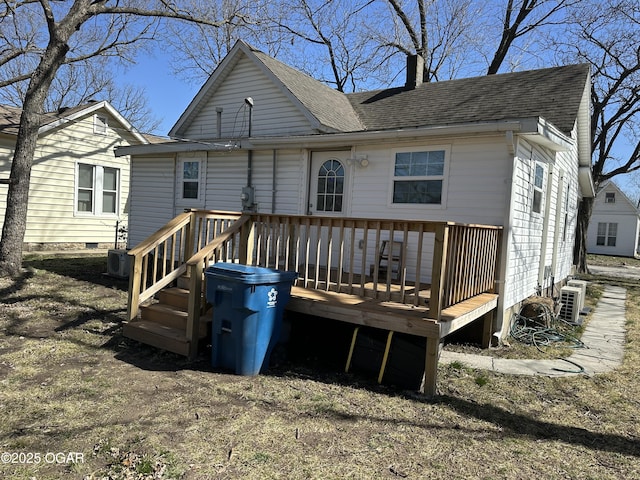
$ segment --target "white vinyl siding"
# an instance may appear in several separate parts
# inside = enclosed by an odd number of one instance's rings
[[[128,247],[133,247],[145,239],[173,218],[178,213],[175,208],[174,197],[175,175],[175,161],[173,156],[165,157],[136,157],[131,166],[131,191],[136,193],[131,198],[129,221]]]
[[[191,139],[217,139],[217,108],[222,108],[221,136],[225,139],[239,139],[248,135],[248,120],[249,110],[244,101],[249,91],[254,101],[252,127],[252,136],[291,135],[315,133],[308,119],[286,94],[274,85],[264,72],[243,55],[225,81],[206,102],[201,111],[197,113],[182,136]]]

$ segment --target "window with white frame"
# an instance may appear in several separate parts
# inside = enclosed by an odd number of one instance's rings
[[[186,207],[199,207],[204,205],[204,189],[203,180],[205,177],[205,159],[200,155],[186,155],[182,158],[178,160],[177,166],[176,185],[176,200],[179,205]]]
[[[76,213],[80,215],[113,215],[117,216],[119,212],[118,206],[120,193],[120,171],[116,168],[94,165],[78,163],[76,173]]]
[[[614,247],[616,246],[617,228],[617,223],[598,222],[597,234],[596,243],[599,246],[607,246]]]
[[[615,203],[616,199],[615,198],[615,192],[606,192],[605,195],[605,203]]]
[[[544,168],[541,164],[536,164],[535,169],[533,189],[533,198],[532,211],[535,213],[541,213],[542,207],[543,190],[544,180]]]
[[[97,114],[95,115],[94,116],[94,133],[103,135],[107,133],[108,123],[108,119],[106,116]]]
[[[395,157],[393,180],[393,189],[392,204],[442,204],[443,192],[443,183],[445,171],[445,150],[422,150],[420,151],[410,151],[396,152]]]

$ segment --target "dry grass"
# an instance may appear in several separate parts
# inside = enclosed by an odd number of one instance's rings
[[[35,271],[16,283],[0,278],[0,450],[19,458],[19,453],[40,455],[40,463],[0,463],[0,477],[22,479],[182,478],[186,479],[345,478],[516,479],[607,479],[640,478],[640,384],[636,368],[640,361],[640,287],[637,282],[621,282],[628,289],[627,346],[624,365],[614,373],[592,377],[555,378],[506,376],[454,365],[439,368],[439,395],[430,402],[413,393],[380,386],[367,379],[301,364],[286,363],[265,375],[244,378],[212,370],[205,356],[193,362],[128,341],[119,336],[120,323],[125,316],[126,284],[103,277],[105,259],[60,260],[44,258],[28,262]],[[68,452],[81,452],[84,461],[69,462]],[[68,454],[62,457],[47,456],[47,452]]]

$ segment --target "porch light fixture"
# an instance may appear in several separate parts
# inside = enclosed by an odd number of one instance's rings
[[[354,165],[354,164],[359,167],[364,168],[368,167],[369,163],[369,161],[366,155],[362,155],[364,156],[359,156],[355,158],[350,158],[346,160],[347,165]]]

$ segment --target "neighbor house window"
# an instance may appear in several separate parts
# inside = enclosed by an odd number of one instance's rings
[[[615,203],[615,192],[606,192],[605,195],[605,203]]]
[[[94,118],[94,133],[99,134],[106,134],[107,132],[108,123],[108,119],[106,116],[100,115],[95,115]]]
[[[118,215],[118,202],[120,191],[120,174],[119,169],[87,164],[78,164],[76,175],[76,211],[78,214],[95,215]]]
[[[533,200],[532,211],[535,213],[541,213],[542,205],[543,188],[544,180],[544,169],[542,165],[536,164],[535,169]]]
[[[395,158],[393,180],[393,204],[442,204],[445,158],[445,150],[435,150],[430,151],[397,152]]]
[[[338,160],[332,159],[323,163],[318,172],[317,201],[317,210],[327,212],[341,212],[343,208],[344,187],[345,173],[342,163]]]
[[[607,246],[614,247],[616,246],[617,228],[617,223],[613,223],[599,222],[598,224],[596,244],[600,246]]]

